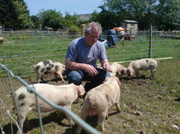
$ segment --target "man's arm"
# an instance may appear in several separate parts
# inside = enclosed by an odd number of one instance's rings
[[[84,65],[82,63],[78,63],[73,61],[71,61],[67,59],[66,59],[65,63],[65,67],[68,69],[75,70],[84,70]]]
[[[67,59],[66,59],[65,63],[65,67],[68,69],[73,70],[81,70],[87,72],[90,76],[94,76],[97,75],[98,72],[97,71],[93,66],[83,63],[79,63],[72,61],[71,61]]]

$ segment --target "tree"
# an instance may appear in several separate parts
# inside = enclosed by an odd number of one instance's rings
[[[103,28],[103,30],[107,30],[113,28],[115,26],[120,25],[120,22],[117,16],[118,15],[112,12],[110,12],[102,6],[98,7],[102,9],[102,11],[98,14],[97,12],[93,12],[92,16],[90,20],[93,21],[99,22]]]
[[[102,9],[98,16],[95,12],[93,15],[92,20],[96,20],[96,21],[100,22],[104,29],[108,30],[106,29],[112,28],[115,26],[120,26],[120,23],[124,20],[135,20],[139,23],[138,27],[142,30],[146,29],[147,30],[151,24],[158,27],[158,28],[162,30],[163,28],[164,30],[171,29],[180,29],[179,22],[178,17],[179,19],[180,13],[179,9],[180,5],[180,0],[129,0],[104,0],[104,4],[102,6],[98,7]]]
[[[180,30],[180,17],[179,19],[180,15],[180,0],[159,0],[159,2],[156,7],[156,14],[157,12],[156,19],[155,17],[157,27],[161,30],[169,30],[169,29],[171,30],[175,29]]]
[[[55,29],[62,28],[64,28],[66,24],[65,21],[65,20],[60,12],[56,12],[56,10],[47,10],[45,11],[43,10],[39,12],[37,16],[40,18],[40,21],[42,25],[42,27],[51,27]]]
[[[86,21],[80,19],[76,14],[72,15],[70,15],[67,11],[65,17],[67,26],[70,27],[71,25],[75,25],[79,27],[82,26],[80,25],[86,23]]]
[[[17,18],[16,24],[16,28],[22,28],[24,29],[29,28],[33,26],[33,24],[29,15],[29,10],[28,12],[27,7],[26,5],[23,1],[19,0],[20,1],[13,1],[14,8],[15,6],[14,12]]]
[[[29,17],[31,17],[31,20],[33,24],[32,28],[37,28],[35,29],[40,28],[40,21],[39,17],[33,15]]]
[[[23,0],[0,0],[0,21],[1,25],[2,25],[7,28],[11,28],[15,29],[26,28],[32,26],[32,23],[30,18],[29,17],[29,10],[28,12],[27,7]]]
[[[113,16],[116,16],[118,18],[118,22],[116,22],[116,26],[119,26],[121,21],[131,19],[129,20],[134,20],[138,21],[140,30],[141,29],[148,29],[150,23],[153,23],[152,16],[153,18],[153,8],[156,1],[157,0],[135,0],[137,1],[131,0],[112,0],[114,1],[108,0],[104,0],[105,2],[103,6],[110,12],[116,15]]]

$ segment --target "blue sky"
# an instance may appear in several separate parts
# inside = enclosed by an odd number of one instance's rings
[[[103,4],[102,0],[24,0],[24,1],[27,5],[29,12],[30,10],[30,15],[36,15],[38,14],[40,10],[44,9],[45,10],[51,9],[53,10],[60,11],[64,16],[65,12],[71,13],[69,14],[74,15],[74,13],[79,14],[89,14],[93,12],[95,9],[98,13],[99,12],[102,10],[97,7],[100,6]]]

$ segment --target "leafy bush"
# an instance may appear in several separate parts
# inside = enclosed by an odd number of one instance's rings
[[[77,33],[81,31],[80,30],[79,27],[75,25],[71,25],[69,29],[69,32]]]

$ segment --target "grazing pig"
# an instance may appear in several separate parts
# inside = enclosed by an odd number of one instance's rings
[[[136,77],[139,77],[139,71],[142,70],[146,70],[146,71],[150,69],[151,70],[151,74],[150,78],[153,78],[155,73],[155,70],[157,66],[157,61],[153,59],[149,58],[145,59],[137,60],[131,62],[128,67],[127,70],[127,77],[130,78],[135,74],[133,73],[136,73]]]
[[[120,82],[118,78],[116,77],[110,77],[109,79],[102,84],[90,90],[85,97],[81,110],[81,115],[80,115],[83,120],[86,120],[86,117],[89,115],[98,115],[97,125],[100,125],[101,130],[103,131],[104,129],[104,121],[107,116],[108,118],[108,110],[111,106],[115,104],[116,107],[118,112],[120,112],[119,102],[120,96]],[[77,134],[81,133],[82,128],[79,125],[76,131]]]
[[[118,76],[116,77],[126,74],[127,68],[122,65],[118,63],[112,63],[111,66],[112,72],[110,73],[112,77],[113,76]]]
[[[40,94],[48,99],[54,103],[65,107],[71,110],[71,106],[74,101],[80,96],[84,95],[85,91],[84,87],[82,85],[78,86],[73,84],[66,85],[62,85],[56,86],[58,85],[42,84],[34,84],[32,85],[36,90],[36,91],[40,93]],[[37,111],[36,104],[35,95],[27,91],[27,87],[23,86],[21,87],[15,91],[16,100],[17,100],[19,106],[19,110],[21,118],[21,128],[23,128],[23,124],[25,120],[28,113],[28,112],[33,111]],[[41,112],[48,112],[53,110],[53,108],[40,99],[38,99],[39,104]]]
[[[57,80],[57,76],[59,76],[64,83],[66,83],[63,78],[63,75],[65,75],[65,67],[62,63],[58,62],[54,62],[51,60],[48,60],[40,62],[39,63],[34,66],[33,65],[36,75],[37,73],[37,83],[41,82],[40,81],[40,78],[43,82],[44,80],[42,76],[43,74],[54,73],[55,77],[56,81]]]

